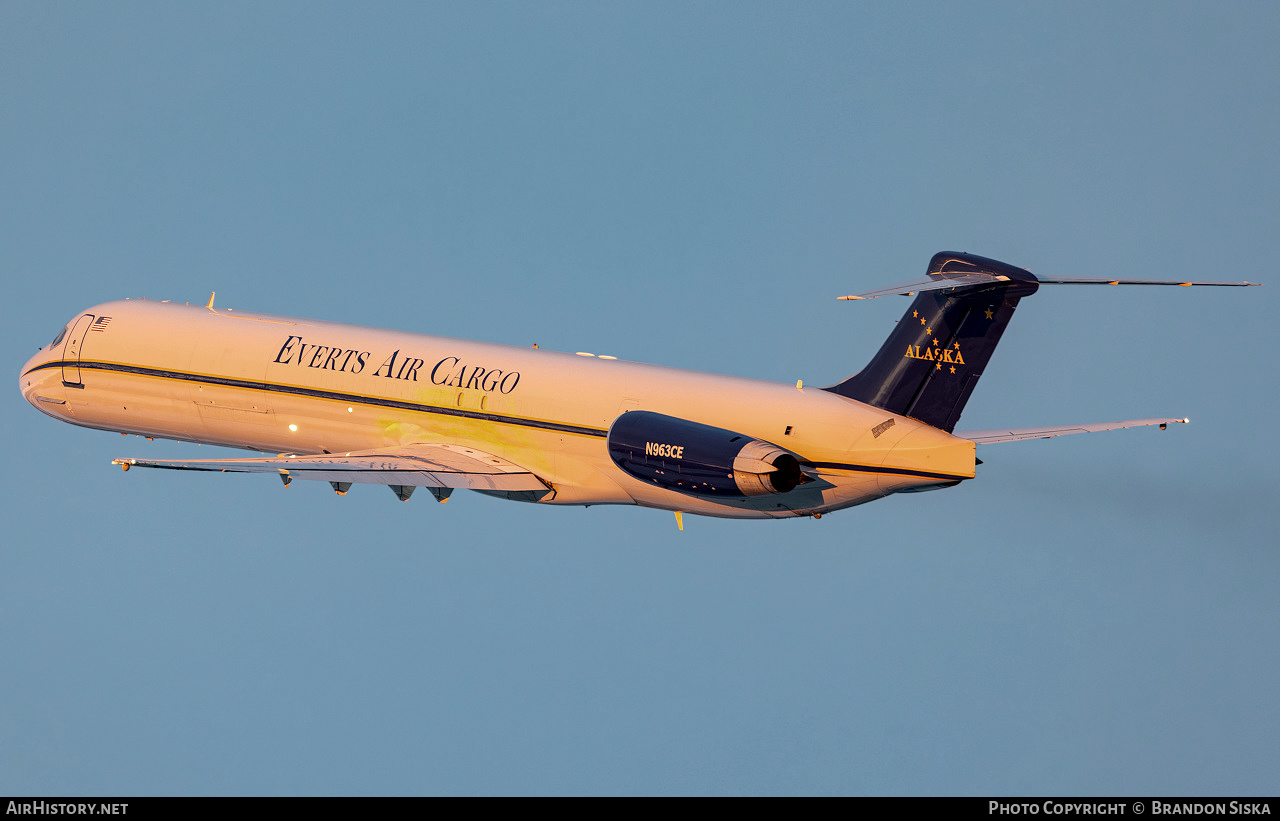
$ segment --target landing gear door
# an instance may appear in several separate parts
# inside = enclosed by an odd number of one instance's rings
[[[79,364],[83,348],[84,340],[90,325],[94,319],[93,315],[85,314],[77,320],[68,335],[64,344],[62,376],[63,386],[82,388]]]

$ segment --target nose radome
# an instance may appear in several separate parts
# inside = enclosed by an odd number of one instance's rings
[[[53,353],[47,348],[41,350],[24,364],[19,374],[19,389],[24,398],[36,408],[46,412],[53,411],[65,401],[64,393],[57,368],[40,367],[53,360]]]
[[[34,398],[30,395],[34,382],[35,374],[31,371],[41,362],[44,351],[42,350],[31,358],[20,368],[19,375],[19,387],[22,394],[30,403]]]

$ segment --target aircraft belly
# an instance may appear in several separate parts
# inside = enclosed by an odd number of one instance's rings
[[[820,487],[805,485],[787,493],[734,499],[712,499],[699,497],[651,485],[617,471],[618,484],[641,506],[692,513],[723,518],[779,518],[802,517],[825,513],[881,498],[887,494],[880,489],[879,476],[874,474],[825,475]]]

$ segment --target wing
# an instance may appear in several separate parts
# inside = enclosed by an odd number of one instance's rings
[[[132,467],[228,472],[273,473],[280,475],[287,485],[292,478],[329,481],[336,486],[349,483],[382,484],[397,487],[463,488],[477,490],[515,491],[548,491],[550,487],[527,469],[488,453],[460,445],[419,443],[400,447],[333,454],[285,454],[275,457],[216,460],[152,460],[121,458],[112,461],[126,470]]]
[[[1190,420],[1183,418],[1149,418],[1077,425],[1031,427],[957,432],[954,436],[973,441],[978,444],[986,444],[1033,439],[1052,438],[1057,436],[1144,426],[1159,425],[1162,430],[1172,423],[1186,423]]]

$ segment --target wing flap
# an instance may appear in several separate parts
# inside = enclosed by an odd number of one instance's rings
[[[1143,426],[1159,425],[1163,430],[1168,424],[1190,422],[1185,418],[1149,418],[1086,424],[1013,428],[956,432],[955,437],[971,440],[978,444],[989,444],[1022,440],[1051,438],[1064,435],[1112,430]]]
[[[331,454],[283,454],[279,456],[241,459],[193,460],[152,460],[124,458],[112,460],[127,470],[131,467],[247,473],[273,473],[299,479],[372,484],[510,491],[529,490],[548,490],[549,486],[525,468],[489,453],[459,445],[422,443],[394,448]]]

